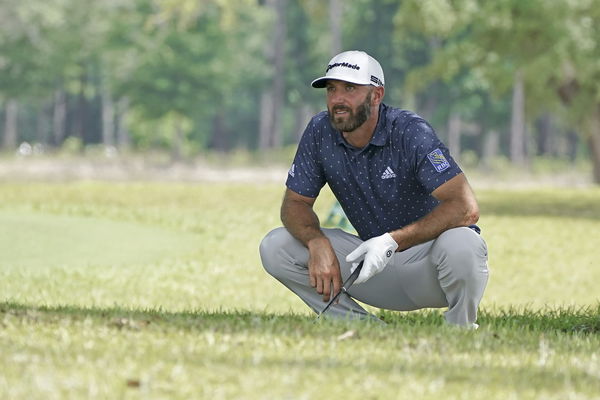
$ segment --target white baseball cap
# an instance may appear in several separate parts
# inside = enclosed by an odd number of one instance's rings
[[[384,86],[384,74],[379,62],[365,52],[361,51],[347,51],[339,54],[332,58],[327,67],[325,76],[315,79],[310,85],[315,88],[322,88],[326,86],[326,81],[331,79],[344,81],[362,85]]]

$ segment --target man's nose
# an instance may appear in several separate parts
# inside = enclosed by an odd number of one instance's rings
[[[331,94],[330,99],[331,103],[334,105],[338,105],[345,104],[345,99],[346,101],[344,94],[340,91],[335,91]]]

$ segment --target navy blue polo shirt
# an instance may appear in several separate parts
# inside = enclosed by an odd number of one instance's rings
[[[312,118],[302,136],[286,182],[288,188],[301,195],[316,198],[324,184],[328,184],[360,237],[364,240],[401,228],[425,216],[440,203],[430,194],[439,186],[462,172],[432,128],[426,121],[414,113],[380,104],[378,125],[370,142],[365,148],[355,148],[344,139],[341,133],[333,128],[325,110]]]

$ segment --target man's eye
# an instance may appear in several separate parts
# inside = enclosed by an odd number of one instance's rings
[[[346,87],[346,91],[353,91],[355,88],[355,86],[349,85],[347,86]]]

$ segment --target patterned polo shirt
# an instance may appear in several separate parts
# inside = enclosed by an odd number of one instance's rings
[[[401,228],[428,214],[439,202],[430,194],[439,186],[462,172],[432,128],[426,121],[414,113],[380,104],[378,123],[370,143],[365,148],[355,148],[346,141],[340,132],[334,129],[329,120],[326,110],[313,117],[302,136],[286,182],[288,188],[301,195],[316,198],[324,184],[328,184],[359,236],[364,240]]]

